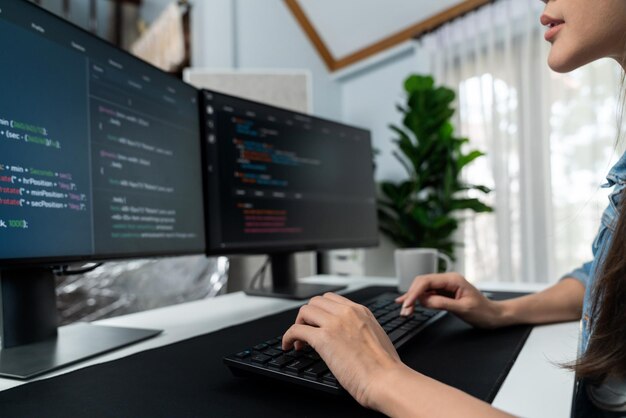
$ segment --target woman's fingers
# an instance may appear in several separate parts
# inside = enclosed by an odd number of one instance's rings
[[[449,273],[445,274],[420,276],[416,278],[408,292],[397,299],[397,303],[402,303],[401,316],[408,316],[413,313],[415,301],[419,301],[421,305],[427,308],[448,311],[453,313],[466,322],[477,327],[491,328],[498,324],[501,311],[462,276],[457,273]]]
[[[374,374],[379,371],[401,362],[398,355],[388,337],[368,309],[336,294],[327,294],[322,297],[316,297],[300,309],[296,322],[283,335],[282,350],[300,349],[306,342],[315,349],[346,390],[367,404],[367,390]]]
[[[434,294],[425,296],[420,301],[423,306],[430,309],[443,310],[449,311],[454,313],[457,309],[458,305],[458,301],[454,299],[447,297]]]
[[[356,304],[352,301],[342,296],[335,293],[325,293],[323,297],[324,298],[343,305],[353,305]]]
[[[460,285],[456,275],[450,274],[437,274],[433,275],[426,275],[417,277],[412,284],[408,292],[397,300],[398,303],[402,303],[401,315],[406,316],[410,316],[414,310],[414,305],[416,301],[429,292],[434,292],[443,291],[453,293],[458,289]]]
[[[310,300],[308,304],[301,307],[294,323],[302,325],[308,325],[319,328],[328,323],[332,318],[341,313],[341,309],[344,305],[338,303],[328,298],[317,296]],[[303,342],[297,341],[295,343],[295,349],[298,350],[305,348]]]
[[[402,304],[400,315],[405,316],[409,316],[413,314],[415,302],[417,301],[419,297],[425,290],[429,288],[431,280],[434,276],[419,276],[415,278],[408,291],[403,295],[399,298],[398,303]]]
[[[294,324],[284,333],[282,340],[282,349],[285,351],[291,350],[296,342],[306,342],[314,348],[317,346],[317,340],[320,330],[321,329],[312,326],[301,324]]]
[[[309,301],[309,305],[315,306],[325,311],[330,314],[335,315],[340,314],[341,310],[345,303],[342,298],[336,298],[333,296],[339,296],[329,293],[328,293],[323,296],[317,296],[313,298]]]
[[[298,324],[302,324],[311,325],[316,327],[320,327],[323,323],[329,319],[330,315],[327,311],[315,305],[308,304],[301,307],[298,313],[295,323]]]

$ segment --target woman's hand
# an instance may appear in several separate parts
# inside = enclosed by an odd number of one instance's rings
[[[445,310],[451,312],[466,322],[474,326],[482,328],[494,328],[505,325],[503,317],[503,309],[502,305],[487,298],[463,277],[457,273],[446,273],[420,276],[416,277],[407,293],[396,299],[396,303],[402,303],[401,315],[408,316],[412,314],[414,304],[417,300],[426,308]]]
[[[328,293],[321,297],[316,297],[300,309],[296,322],[284,335],[282,340],[283,350],[289,350],[294,347],[301,350],[306,342],[321,356],[340,383],[360,404],[366,407],[372,407],[373,405],[377,382],[383,381],[379,377],[386,373],[405,368],[391,342],[369,309],[336,294]]]

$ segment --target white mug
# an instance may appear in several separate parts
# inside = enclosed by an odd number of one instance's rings
[[[433,248],[410,248],[408,249],[396,249],[394,253],[396,274],[399,280],[398,288],[399,292],[404,293],[409,289],[416,276],[438,273],[439,258],[445,261],[445,272],[450,271],[452,264],[452,260],[445,254]]]

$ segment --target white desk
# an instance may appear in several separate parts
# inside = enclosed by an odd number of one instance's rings
[[[494,401],[493,405],[518,416],[561,418],[569,417],[574,378],[572,373],[560,369],[557,364],[573,360],[576,354],[578,334],[578,322],[535,327]],[[114,352],[46,376],[47,378],[95,364],[114,360],[138,352],[158,347],[296,307],[302,303],[283,300],[246,296],[242,291],[212,299],[203,300],[119,317],[97,322],[104,325],[164,329],[163,333],[157,337]],[[394,285],[394,279],[384,278],[351,278],[324,276],[319,276],[303,280],[309,282],[348,285],[347,292],[374,285]],[[510,291],[539,291],[542,286],[530,285],[484,284],[483,289]],[[0,379],[0,390],[5,390],[26,383],[7,379]]]

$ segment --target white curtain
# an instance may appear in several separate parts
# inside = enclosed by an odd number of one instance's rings
[[[464,272],[471,281],[551,282],[591,258],[591,244],[607,201],[607,191],[599,188],[611,165],[619,155],[614,146],[617,135],[616,111],[619,93],[620,71],[616,63],[605,60],[563,76],[550,71],[546,62],[550,46],[543,38],[545,29],[538,23],[544,4],[536,0],[500,0],[454,21],[422,39],[421,46],[429,52],[432,71],[437,81],[458,91],[456,122],[458,134],[470,138],[470,147],[484,150],[488,155],[474,163],[465,173],[468,183],[489,185],[495,191],[485,199],[497,209],[494,214],[467,216],[462,235]]]

